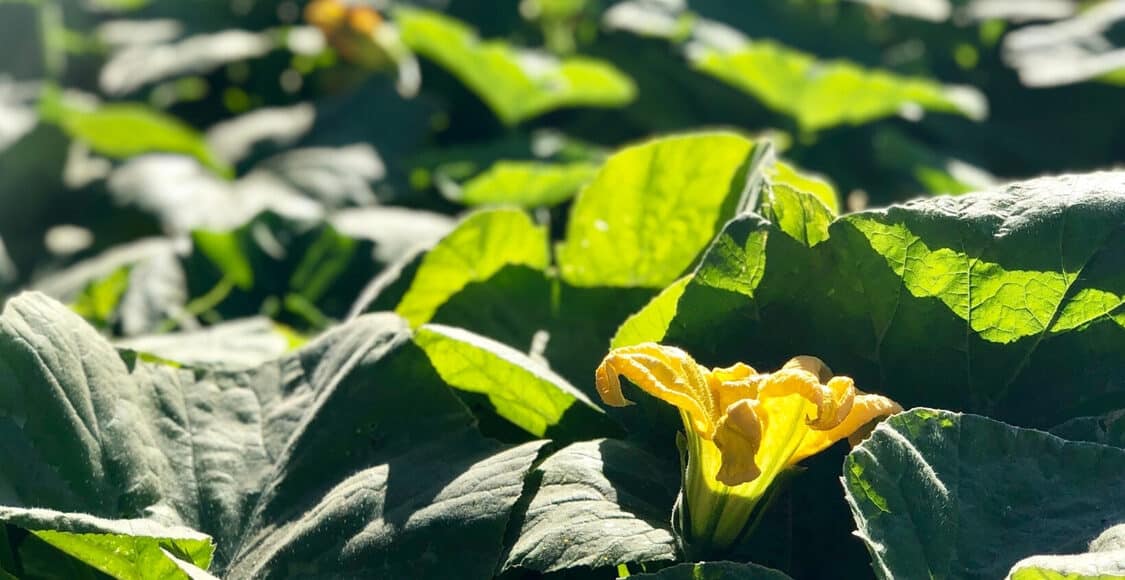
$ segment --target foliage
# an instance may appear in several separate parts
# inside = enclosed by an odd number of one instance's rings
[[[1125,362],[1125,173],[1111,167],[1124,161],[1120,3],[1111,1],[654,0],[352,1],[0,0],[0,394],[0,578],[808,578],[1124,578]],[[683,498],[686,448],[701,441],[675,409],[622,380],[624,407],[594,379],[600,360],[654,370],[652,341],[697,360],[720,385],[735,362],[773,370],[801,354],[818,357],[863,397],[887,396],[907,409],[879,423],[846,425],[855,440],[776,461],[745,515],[700,562],[685,539]],[[805,430],[804,403],[782,421],[767,412],[758,427],[777,454]],[[764,400],[757,391],[735,397],[747,409]],[[672,376],[638,385],[651,392],[676,382]],[[731,414],[708,406],[713,423]]]

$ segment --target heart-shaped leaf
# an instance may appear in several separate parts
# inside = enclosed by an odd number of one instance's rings
[[[892,418],[877,427],[868,440],[853,450],[845,462],[843,481],[860,533],[873,556],[875,572],[882,577],[1002,578],[1017,561],[1038,554],[1064,554],[1082,552],[1107,526],[1125,519],[1125,489],[1118,476],[1125,471],[1125,450],[1093,444],[1070,442],[1036,430],[1016,428],[984,417],[919,409]]]

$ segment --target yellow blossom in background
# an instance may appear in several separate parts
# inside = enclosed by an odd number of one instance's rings
[[[380,13],[368,6],[360,5],[350,5],[340,0],[315,0],[305,7],[305,21],[322,31],[328,41],[340,54],[346,60],[374,69],[380,68],[388,63],[388,57],[375,41],[374,36],[383,21]]]
[[[756,507],[776,478],[788,468],[842,439],[861,436],[870,422],[902,410],[898,404],[885,397],[859,391],[849,377],[835,376],[821,360],[810,356],[795,357],[776,373],[760,373],[742,362],[727,368],[706,369],[681,349],[650,343],[611,350],[595,373],[597,391],[606,405],[627,406],[618,377],[624,376],[645,392],[678,408],[684,421],[687,452],[684,486],[679,508],[685,520],[682,531],[685,543],[712,549],[725,549],[743,535]]]
[[[417,93],[421,79],[417,61],[412,53],[402,42],[396,28],[371,6],[347,0],[312,0],[304,10],[304,21],[320,30],[326,40],[345,61],[363,69],[379,71],[389,68],[396,68],[398,90],[404,96],[410,97]]]

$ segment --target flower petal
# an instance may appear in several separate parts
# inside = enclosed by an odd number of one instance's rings
[[[836,426],[827,430],[810,430],[803,439],[800,446],[791,459],[791,463],[797,463],[803,459],[826,449],[841,439],[858,434],[865,435],[864,428],[870,423],[878,419],[889,416],[902,411],[902,407],[894,401],[881,395],[869,394],[857,390],[850,413]]]
[[[808,370],[789,367],[767,376],[757,396],[761,399],[799,395],[817,407],[816,418],[807,418],[807,423],[811,428],[820,430],[829,429],[837,425],[843,418],[838,412],[842,407],[850,404],[849,400],[853,395],[854,389],[841,391],[839,400],[833,389],[821,383],[819,376]]]
[[[721,454],[722,460],[716,479],[727,486],[735,486],[755,480],[762,472],[754,461],[761,443],[764,427],[758,414],[759,403],[752,399],[743,399],[730,405],[718,423],[713,440]]]
[[[711,375],[723,382],[737,382],[749,379],[757,375],[757,371],[744,363],[739,362],[729,367],[712,369]]]
[[[711,439],[717,417],[717,408],[704,369],[682,350],[653,343],[613,349],[595,371],[596,388],[603,401],[609,406],[623,406],[629,403],[622,392],[618,376],[624,376],[647,393],[684,411],[689,415],[696,430],[705,438]]]
[[[793,369],[805,370],[813,374],[820,383],[825,383],[832,378],[832,371],[825,362],[817,357],[806,355],[800,355],[792,358],[783,366],[782,370]]]
[[[842,376],[829,378],[826,386],[832,393],[836,408],[835,416],[830,421],[826,421],[824,424],[831,428],[845,421],[854,406],[854,402],[857,391],[854,385],[854,381],[850,377]],[[811,428],[823,430],[824,429],[816,424],[811,424]]]
[[[764,378],[763,374],[759,375],[755,369],[743,363],[737,363],[730,367],[713,369],[707,376],[718,409],[726,409],[731,404],[742,399],[752,399],[757,397],[760,385]]]

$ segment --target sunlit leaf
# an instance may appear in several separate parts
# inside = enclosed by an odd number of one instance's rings
[[[618,107],[629,103],[635,97],[635,87],[630,79],[607,62],[584,57],[557,58],[545,53],[519,49],[502,41],[481,41],[473,30],[454,19],[434,12],[400,9],[394,13],[405,44],[420,55],[433,60],[456,76],[481,98],[506,125],[513,125],[558,108],[579,106],[602,107]]]
[[[424,324],[444,302],[471,282],[486,280],[506,265],[526,265],[541,269],[547,267],[548,255],[546,231],[540,226],[535,225],[525,212],[511,209],[498,209],[473,213],[466,218],[452,231],[423,256],[411,283],[395,310],[414,325]]]
[[[904,205],[846,215],[830,223],[826,238],[811,246],[797,233],[826,231],[797,219],[772,223],[752,215],[733,219],[710,247],[681,296],[664,340],[714,356],[706,364],[729,364],[740,359],[768,369],[798,352],[811,352],[870,390],[887,394],[906,405],[932,405],[987,414],[1020,424],[1050,427],[1075,416],[1097,414],[1120,408],[1121,366],[1116,362],[1125,351],[1125,282],[1120,261],[1125,254],[1125,193],[1119,172],[1038,179],[968,196],[919,200]]]
[[[500,343],[461,329],[439,325],[424,325],[416,331],[413,341],[424,350],[436,370],[449,385],[462,390],[485,395],[497,414],[537,437],[549,436],[555,439],[595,434],[607,427],[603,411],[584,394],[562,378],[528,356]]]
[[[846,61],[821,61],[810,55],[771,41],[746,40],[711,46],[701,43],[689,47],[688,56],[694,67],[751,94],[769,107],[792,117],[803,130],[815,131],[843,124],[857,125],[907,111],[912,107],[930,111],[961,114],[974,119],[984,118],[987,104],[980,93],[965,87],[947,87],[929,79],[903,76],[877,69],[866,69]]]
[[[593,180],[579,195],[572,209],[565,240],[556,250],[563,280],[581,286],[617,286],[664,287],[689,269],[699,252],[721,225],[737,211],[749,178],[747,171],[752,155],[761,145],[732,133],[697,133],[659,139],[623,149],[610,157]]]
[[[96,152],[109,157],[122,159],[153,152],[179,153],[194,157],[220,175],[229,177],[234,170],[213,153],[200,133],[182,121],[168,114],[141,104],[131,103],[114,103],[87,107],[48,90],[41,105],[42,116],[57,124],[73,138],[85,143]]]
[[[63,577],[75,574],[89,574],[92,569],[116,578],[189,579],[180,562],[204,572],[210,565],[215,547],[210,537],[187,528],[161,525],[148,520],[110,520],[79,513],[63,513],[45,509],[27,509],[0,507],[0,527],[8,526],[29,532],[32,537],[21,542],[16,552],[20,561],[20,570],[9,570],[39,577]],[[4,572],[5,564],[0,558],[0,572]]]

